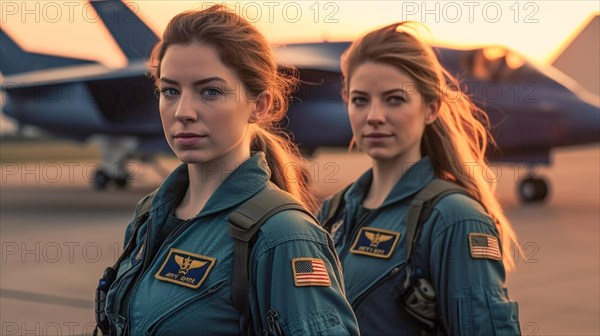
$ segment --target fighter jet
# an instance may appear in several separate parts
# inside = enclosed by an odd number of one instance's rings
[[[35,54],[24,51],[2,31],[0,70],[5,77],[2,88],[9,97],[3,112],[21,124],[33,125],[55,135],[82,141],[97,139],[103,144],[103,161],[95,176],[94,185],[101,190],[111,182],[125,188],[129,178],[125,161],[136,156],[150,157],[159,151],[169,151],[162,133],[154,87],[145,64],[152,46],[158,41],[157,35],[120,0],[91,2],[100,17],[128,59],[128,65],[120,69],[109,69],[94,62]],[[491,46],[468,50],[437,48],[438,56],[445,68],[459,79],[462,87],[479,107],[486,111],[491,122],[491,130],[498,146],[487,154],[491,160],[531,165],[550,164],[550,151],[554,148],[600,141],[600,110],[597,96],[588,93],[567,77],[551,66],[541,67],[533,64],[513,51],[502,47]],[[347,147],[352,136],[346,108],[341,98],[340,56],[351,42],[323,42],[279,46],[274,49],[280,63],[296,65],[302,83],[282,125],[304,153],[310,154],[320,147]],[[532,169],[530,174],[519,183],[519,194],[524,202],[542,201],[548,194],[547,182]]]
[[[448,71],[459,80],[462,90],[467,93],[476,105],[488,114],[491,132],[498,146],[490,146],[487,156],[490,161],[516,163],[521,165],[515,169],[523,170],[525,175],[519,183],[519,195],[524,203],[544,200],[549,192],[545,178],[537,175],[537,166],[551,164],[550,151],[555,148],[600,142],[600,98],[586,90],[552,66],[537,66],[514,51],[500,46],[487,46],[468,50],[445,48],[436,48],[439,60]],[[340,94],[341,90],[340,56],[351,42],[315,43],[290,45],[275,49],[281,62],[297,65],[301,79],[304,83],[300,89],[299,100],[292,105],[288,113],[287,127],[305,152],[309,153],[321,146],[347,146],[352,136],[346,109]]]
[[[0,70],[4,77],[2,88],[7,96],[3,112],[8,116],[16,120],[19,125],[31,125],[53,135],[82,142],[92,140],[100,145],[102,160],[100,166],[94,174],[93,183],[96,188],[105,189],[111,181],[121,188],[126,186],[130,177],[127,168],[127,161],[132,158],[151,159],[157,151],[169,151],[161,126],[154,84],[150,78],[146,63],[152,47],[159,41],[157,35],[134,14],[130,7],[120,1],[94,1],[92,5],[121,48],[129,61],[125,68],[111,69],[93,61],[69,58],[26,52],[15,43],[5,32],[0,30],[1,48]]]

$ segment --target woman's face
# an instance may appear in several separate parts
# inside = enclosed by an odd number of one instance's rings
[[[367,62],[358,66],[350,78],[348,94],[348,110],[355,141],[360,149],[377,161],[399,160],[403,163],[413,163],[421,159],[420,148],[421,139],[426,125],[432,123],[437,115],[437,107],[432,104],[425,105],[413,79],[406,73],[390,65],[379,63]]]
[[[248,134],[249,123],[256,117],[256,103],[246,97],[244,86],[235,73],[222,63],[217,52],[213,47],[197,43],[169,46],[161,63],[161,72],[159,80],[160,101],[159,106],[163,128],[168,143],[180,160],[186,163],[201,163],[216,162],[228,165],[224,168],[232,170],[248,158],[250,154]]]

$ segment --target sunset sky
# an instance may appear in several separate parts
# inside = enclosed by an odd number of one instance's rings
[[[272,1],[226,1],[231,8],[253,21],[271,42],[279,43],[350,40],[375,27],[402,20],[412,20],[424,22],[431,30],[423,34],[437,44],[464,47],[485,44],[498,44],[508,46],[537,62],[552,62],[564,47],[590,17],[600,11],[600,6],[598,1],[433,1],[312,1],[294,1],[290,2]],[[90,5],[85,0],[53,1],[0,1],[0,26],[26,50],[97,60],[108,66],[117,67],[125,65],[125,59]],[[163,1],[137,0],[131,2],[137,14],[157,33],[161,33],[169,19],[182,10],[206,7],[212,2],[186,1]]]
[[[420,21],[428,27],[430,31],[423,31],[421,35],[435,45],[465,48],[484,45],[504,45],[519,52],[534,62],[552,63],[565,47],[579,32],[589,20],[600,12],[600,4],[597,0],[577,1],[373,1],[219,1],[207,2],[183,0],[168,1],[135,0],[126,2],[159,36],[170,19],[179,12],[190,9],[202,9],[216,3],[226,3],[229,7],[255,24],[273,44],[301,42],[338,41],[351,40],[374,28],[395,22],[407,20]],[[0,5],[0,27],[24,49],[29,51],[95,60],[111,68],[117,68],[127,65],[126,59],[87,0],[45,1],[23,1],[1,0]],[[14,123],[0,115],[0,133],[14,130]]]

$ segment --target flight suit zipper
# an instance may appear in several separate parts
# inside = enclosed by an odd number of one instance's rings
[[[135,298],[135,291],[140,280],[143,276],[146,270],[146,260],[150,253],[148,253],[150,231],[151,227],[149,226],[146,232],[146,235],[144,239],[144,244],[146,251],[144,256],[144,260],[142,263],[142,268],[139,275],[137,276],[133,285],[131,288],[132,292],[129,299],[128,306],[124,309],[128,309],[128,313],[127,318],[125,322],[124,334],[125,336],[129,335],[129,326],[132,314],[131,305],[132,307],[132,302]]]
[[[148,227],[146,234],[144,245],[146,249],[146,252],[144,256],[143,266],[141,272],[135,281],[134,285],[131,288],[132,293],[131,294],[127,309],[128,309],[128,320],[126,324],[126,333],[128,333],[128,323],[131,318],[132,314],[132,310],[133,302],[136,298],[135,296],[139,282],[146,272],[151,263],[150,261],[159,254],[162,249],[166,244],[171,237],[175,236],[181,231],[183,227],[188,227],[192,220],[186,220],[173,232],[168,235],[155,253],[149,253],[149,241],[151,234],[151,226]]]

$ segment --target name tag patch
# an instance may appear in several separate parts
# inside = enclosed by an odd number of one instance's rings
[[[386,259],[390,258],[394,251],[400,237],[400,232],[389,231],[377,228],[365,227],[361,227],[350,251],[351,253],[364,255]]]
[[[216,262],[215,258],[192,253],[177,249],[171,248],[160,269],[155,275],[157,279],[173,283],[194,289],[199,288],[207,277],[210,271]]]

